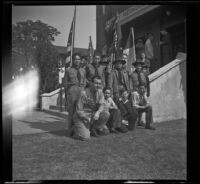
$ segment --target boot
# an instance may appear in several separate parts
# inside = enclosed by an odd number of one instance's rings
[[[146,129],[155,130],[156,130],[156,128],[152,126],[145,126]]]
[[[111,128],[110,131],[111,133],[115,133],[118,134],[120,132],[118,131],[114,128]]]
[[[104,129],[100,130],[99,128],[98,133],[98,135],[104,136],[102,135],[108,135],[109,134],[109,130],[108,129]]]
[[[145,127],[145,123],[141,120],[139,121],[138,122],[137,126],[140,126]]]
[[[90,131],[91,136],[95,137],[99,137],[99,136],[96,131],[95,129],[91,129],[91,133]]]
[[[128,132],[128,129],[124,126],[122,125],[121,127],[117,127],[116,130],[122,133],[124,133]]]

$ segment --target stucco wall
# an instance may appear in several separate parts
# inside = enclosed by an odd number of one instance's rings
[[[150,102],[152,104],[153,110],[154,120],[155,122],[159,122],[169,120],[179,119],[184,118],[186,119],[186,61],[185,61],[177,65],[156,79],[152,81],[150,85],[151,89]]]
[[[48,93],[42,94],[40,98],[41,98],[41,110],[48,109],[51,107],[49,106],[60,106],[60,89],[58,89],[50,93]],[[65,101],[64,89],[62,95],[63,96],[62,101],[62,103],[66,102]]]

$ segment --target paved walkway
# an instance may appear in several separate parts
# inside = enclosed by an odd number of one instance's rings
[[[13,117],[12,126],[13,135],[33,134],[38,133],[48,132],[52,131],[63,130],[67,127],[67,112],[63,113],[59,116],[59,112],[55,113],[52,111],[47,112],[37,111],[28,111],[24,117]]]

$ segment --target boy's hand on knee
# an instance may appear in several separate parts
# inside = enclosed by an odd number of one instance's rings
[[[99,118],[99,113],[97,111],[94,115],[93,119],[96,120],[100,119]]]

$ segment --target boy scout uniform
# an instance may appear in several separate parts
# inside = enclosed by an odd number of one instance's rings
[[[133,90],[138,89],[139,85],[143,84],[146,88],[147,86],[147,82],[148,84],[146,76],[142,71],[140,72],[139,72],[135,70],[135,71],[131,73],[130,77],[130,81],[131,89]],[[143,65],[144,63],[140,61],[136,61],[136,62],[132,64],[135,65],[139,64]]]
[[[72,126],[72,119],[75,108],[75,103],[76,105],[77,100],[79,97],[81,92],[84,88],[86,85],[86,74],[85,69],[81,68],[69,67],[71,68],[67,68],[65,73],[64,80],[65,93],[67,102],[68,112],[69,113],[68,118],[68,129],[71,130]]]
[[[102,78],[102,83],[104,88],[105,86],[105,67],[101,65],[95,66],[92,64],[88,64],[88,66],[86,68],[86,77],[88,81],[89,85],[91,83],[92,79],[94,76],[98,76]]]
[[[129,92],[130,91],[129,76],[128,72],[122,68],[120,69],[122,70],[113,69],[110,77],[108,83],[108,87],[110,87],[111,88],[113,92],[114,100],[116,103],[120,96],[120,91],[123,87],[124,88]],[[125,61],[119,58],[120,59],[118,59],[113,63],[116,64],[116,62],[120,62],[124,63]]]

